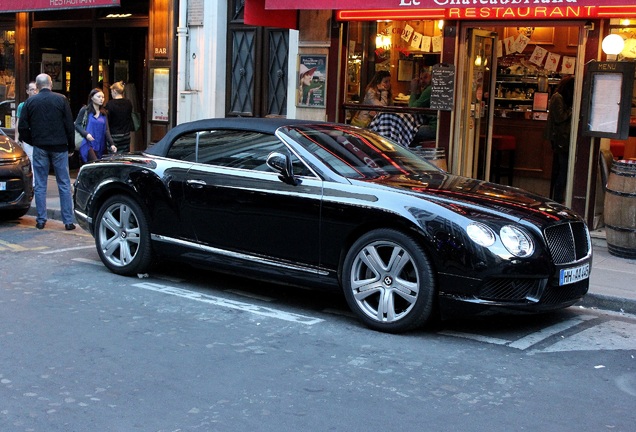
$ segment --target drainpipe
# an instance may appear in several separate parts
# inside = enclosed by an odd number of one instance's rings
[[[186,91],[188,74],[187,73],[188,32],[187,21],[187,10],[188,0],[180,0],[179,5],[179,20],[177,30],[177,48],[178,52],[177,73],[177,94],[179,94],[179,105],[177,111],[177,124],[189,121],[191,118],[191,97],[187,95],[192,92]]]

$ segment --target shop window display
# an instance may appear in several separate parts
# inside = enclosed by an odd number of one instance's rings
[[[0,126],[3,128],[14,128],[15,106],[15,62],[14,58],[15,50],[15,31],[11,29],[3,28],[0,23]]]
[[[411,80],[419,75],[420,71],[440,62],[442,35],[440,22],[429,20],[419,20],[417,21],[395,21],[366,23],[362,22],[352,22],[349,27],[348,44],[347,89],[345,96],[345,102],[359,102],[364,96],[362,92],[371,78],[379,71],[385,70],[390,72],[392,79],[391,86],[393,90],[393,97],[392,104],[399,105],[408,105],[408,96]]]

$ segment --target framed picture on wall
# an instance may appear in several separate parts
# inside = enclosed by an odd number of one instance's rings
[[[411,81],[414,76],[414,62],[411,60],[398,60],[398,81]]]
[[[327,61],[327,55],[298,55],[298,63],[297,78],[298,76],[296,106],[314,108],[322,108],[326,107],[326,96],[325,98],[327,83],[326,79]]]
[[[41,73],[46,73],[51,77],[52,81],[52,90],[63,90],[63,84],[62,63],[63,59],[62,54],[52,53],[42,53]]]

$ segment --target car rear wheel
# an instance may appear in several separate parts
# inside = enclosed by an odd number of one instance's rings
[[[392,332],[400,332],[423,326],[432,315],[435,292],[435,281],[432,266],[423,249],[410,237],[398,231],[390,229],[380,229],[369,232],[356,241],[345,258],[342,284],[347,302],[356,315],[368,326],[379,331]]]
[[[102,206],[98,214],[95,239],[98,252],[103,263],[114,273],[124,275],[133,275],[147,272],[152,260],[152,254],[148,224],[145,213],[142,208],[134,199],[121,195],[110,197]]]

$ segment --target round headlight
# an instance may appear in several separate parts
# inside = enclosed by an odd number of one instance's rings
[[[482,246],[488,247],[494,244],[495,238],[495,234],[493,230],[484,224],[473,222],[467,226],[466,230],[468,235],[473,241]]]
[[[528,257],[534,252],[534,245],[530,236],[521,229],[517,227],[509,225],[506,225],[500,229],[500,234],[502,242],[508,251],[512,254],[518,257]]]

